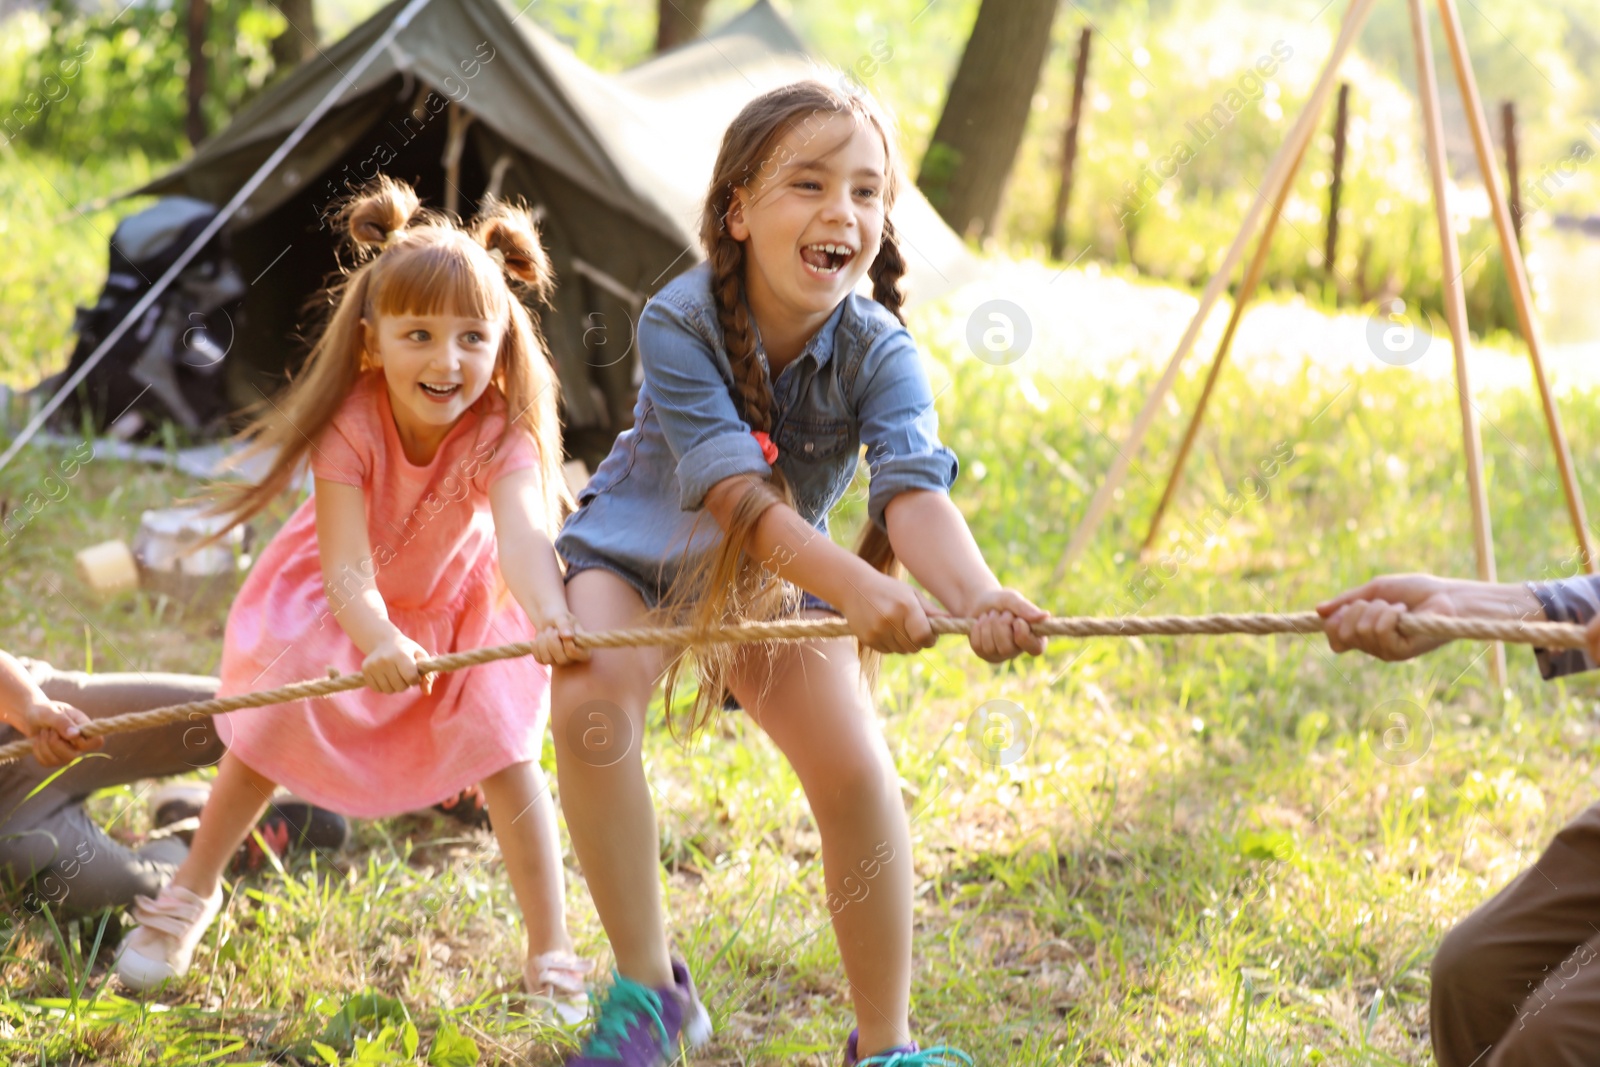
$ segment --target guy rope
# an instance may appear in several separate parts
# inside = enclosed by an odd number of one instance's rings
[[[1051,617],[1030,626],[1035,635],[1073,638],[1245,634],[1251,635],[1323,633],[1324,621],[1315,611],[1285,614],[1256,613],[1240,614]],[[684,627],[650,626],[574,634],[573,645],[585,649],[795,641],[853,636],[847,622],[841,619],[795,619],[747,623],[706,630]],[[196,701],[91,721],[79,727],[81,736],[108,736],[250,708],[317,697],[363,687],[366,681],[361,673],[351,673],[217,699]],[[1447,616],[1431,614],[1404,614],[1398,620],[1398,631],[1405,636],[1518,643],[1550,648],[1586,648],[1584,627],[1565,623]],[[533,653],[534,642],[526,641],[453,653],[417,661],[422,674],[443,673]],[[931,614],[929,621],[935,635],[969,634],[976,620]],[[0,746],[0,763],[12,762],[32,752],[32,741],[23,739]]]

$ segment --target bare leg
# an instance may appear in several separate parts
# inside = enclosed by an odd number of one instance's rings
[[[251,769],[229,752],[224,755],[209,797],[202,811],[188,855],[174,876],[173,883],[205,899],[215,892],[228,863],[263,813],[277,785]]]
[[[799,776],[821,836],[828,906],[856,1011],[861,1055],[871,1055],[909,1042],[913,868],[909,827],[893,762],[879,729],[871,697],[864,686],[853,641],[842,639],[751,648],[739,658],[730,689],[781,750]]]
[[[513,764],[481,782],[491,812],[494,829],[507,872],[527,927],[529,959],[553,951],[571,952],[573,945],[565,924],[564,872],[554,807],[545,777],[536,761]]]
[[[552,691],[552,721],[563,810],[575,850],[621,975],[653,989],[673,984],[659,884],[659,840],[652,798],[642,767],[642,740],[648,700],[664,664],[658,648],[594,650],[589,664],[554,668]],[[584,629],[593,631],[637,625],[647,609],[635,590],[611,573],[591,568],[569,582],[568,601]]]

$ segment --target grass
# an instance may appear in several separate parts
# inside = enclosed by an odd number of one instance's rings
[[[1404,666],[1333,657],[1313,638],[1057,641],[1043,659],[990,668],[955,641],[887,665],[880,692],[885,725],[914,823],[917,907],[914,1025],[921,1040],[963,1046],[982,1064],[1428,1064],[1428,959],[1446,929],[1513,876],[1592,795],[1600,715],[1589,680],[1541,684],[1525,649],[1509,649],[1512,677],[1503,693],[1488,688],[1481,648],[1459,645]],[[944,434],[964,463],[955,496],[1000,576],[1057,612],[1295,610],[1386,569],[1473,572],[1456,399],[1447,383],[1369,360],[1333,374],[1309,365],[1266,381],[1248,364],[1224,375],[1168,526],[1188,561],[1144,568],[1133,555],[1177,430],[1166,418],[1092,551],[1059,582],[1051,574],[1095,481],[1142,400],[1155,344],[1129,367],[1040,326],[1036,348],[1008,368],[982,363],[961,349],[964,304],[920,308],[912,325],[930,346]],[[358,823],[354,848],[336,857],[307,856],[237,882],[189,980],[150,1002],[125,998],[106,969],[123,920],[32,917],[13,895],[0,925],[0,1063],[467,1062],[466,1041],[486,1063],[557,1064],[570,1041],[524,1015],[516,995],[521,925],[492,840],[422,816]],[[852,1020],[822,893],[819,842],[792,772],[742,717],[732,716],[687,752],[657,731],[646,748],[661,824],[662,877],[678,949],[689,958],[718,1028],[704,1064],[833,1064]],[[72,573],[73,550],[134,531],[139,512],[193,491],[170,473],[93,459],[0,550],[0,628],[7,648],[70,668],[215,671],[223,611],[136,597],[97,603]],[[1502,572],[1531,577],[1561,574],[1570,538],[1536,400],[1513,390],[1479,396]],[[1600,436],[1592,392],[1562,398],[1580,479],[1593,502]],[[1021,758],[997,767],[968,738],[989,726],[1005,700],[1027,725]],[[0,493],[14,509],[45,484],[61,454],[32,449],[0,476]],[[133,841],[146,829],[138,785],[95,796],[90,805],[117,835]],[[583,952],[604,954],[604,939],[569,851],[569,915]],[[55,317],[35,311],[4,326],[7,352],[65,334]],[[861,518],[861,492],[839,514],[841,537]],[[39,274],[49,293],[93,284]],[[98,256],[66,246],[49,254],[88,264]],[[1195,528],[1216,507],[1227,517],[1206,536]],[[1051,306],[1037,293],[1028,307],[1042,325]],[[1192,376],[1179,389],[1185,410],[1200,385]]]

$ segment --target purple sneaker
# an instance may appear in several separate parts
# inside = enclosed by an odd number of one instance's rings
[[[962,1067],[972,1067],[974,1060],[965,1052],[944,1046],[938,1046],[921,1051],[915,1042],[872,1055],[864,1059],[858,1058],[858,1030],[853,1030],[848,1038],[843,1067]]]
[[[676,1062],[686,1050],[705,1044],[711,1037],[711,1019],[699,999],[687,967],[682,961],[672,960],[674,985],[654,990],[614,973],[614,982],[596,1014],[594,1028],[579,1054],[566,1061],[565,1067],[662,1067]]]

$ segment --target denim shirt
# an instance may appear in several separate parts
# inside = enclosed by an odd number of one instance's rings
[[[694,557],[716,546],[722,533],[715,519],[702,510],[705,495],[716,483],[736,474],[768,475],[769,467],[735,404],[733,376],[717,315],[709,264],[701,264],[675,279],[647,303],[636,334],[644,373],[631,430],[622,434],[578,497],[579,508],[567,521],[555,547],[570,564],[611,564],[666,589],[687,551]],[[828,514],[851,484],[864,443],[870,472],[868,516],[880,526],[889,500],[907,490],[948,491],[958,472],[956,456],[939,442],[934,399],[920,355],[909,332],[887,308],[872,299],[851,292],[772,385],[777,462],[793,490],[799,515],[826,534]]]
[[[1576,577],[1545,582],[1530,582],[1525,585],[1540,602],[1548,620],[1586,626],[1600,611],[1600,575],[1581,575]],[[1535,652],[1542,677],[1547,680],[1558,677],[1596,669],[1596,664],[1585,649],[1548,649],[1536,648]]]

